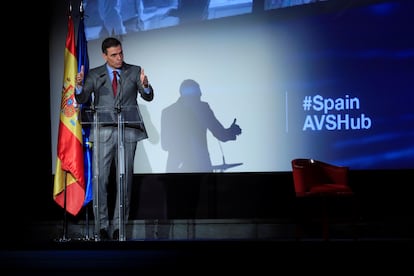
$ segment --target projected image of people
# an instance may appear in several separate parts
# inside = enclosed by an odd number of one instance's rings
[[[191,218],[195,217],[199,194],[200,184],[204,180],[205,174],[197,174],[197,172],[213,172],[215,167],[212,164],[208,150],[207,135],[207,131],[210,131],[213,136],[221,142],[234,141],[243,132],[235,119],[228,128],[224,127],[222,123],[218,120],[213,111],[208,103],[201,100],[202,93],[199,84],[195,81],[191,79],[186,79],[181,84],[179,89],[180,95],[177,101],[164,109],[161,116],[161,143],[162,149],[168,152],[166,171],[169,172],[179,173],[192,172],[192,174],[188,174],[181,177],[177,176],[175,183],[168,183],[166,187],[167,201],[167,212],[169,218],[175,218],[184,217]]]
[[[179,18],[179,23],[185,23],[197,21],[204,20],[208,19],[208,12],[209,8],[210,0],[200,0],[196,1],[190,0],[178,0],[178,4],[177,8],[170,11],[169,15],[175,16]]]
[[[218,1],[202,0],[99,0],[83,0],[86,15],[85,26],[86,35],[88,40],[98,39],[109,35],[114,36],[123,36],[130,33],[174,26],[190,23],[194,23],[219,18],[251,13],[252,11],[252,0],[222,0]]]

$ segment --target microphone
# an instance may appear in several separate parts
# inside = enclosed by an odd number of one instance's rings
[[[122,104],[122,95],[123,97],[122,88],[122,79],[120,74],[119,71],[116,71],[117,80],[119,89],[118,90],[119,98],[116,105],[116,109],[118,113],[121,113],[122,107],[121,102]]]

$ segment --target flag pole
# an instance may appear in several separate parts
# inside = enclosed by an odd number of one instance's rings
[[[82,133],[84,153],[85,177],[85,199],[84,203],[85,211],[85,227],[86,227],[83,240],[91,240],[90,234],[89,207],[89,196],[91,192],[91,181],[92,183],[91,174],[91,162],[90,153],[91,149],[89,143],[89,125],[82,125]],[[80,19],[78,28],[77,49],[78,68],[78,72],[81,71],[82,65],[84,68],[84,76],[85,78],[89,70],[89,60],[87,50],[87,42],[85,34],[84,19],[84,5],[82,0],[81,0],[79,4],[79,11]],[[88,103],[82,105],[81,109],[82,108],[89,105]]]
[[[85,198],[85,181],[82,144],[82,130],[79,120],[78,122],[79,108],[75,99],[75,79],[77,67],[75,40],[73,19],[71,14],[72,8],[70,4],[68,16],[68,31],[66,36],[64,58],[64,75],[63,80],[60,118],[59,125],[57,151],[57,158],[55,178],[53,192],[53,197],[56,203],[64,208],[63,236],[59,241],[68,241],[67,234],[68,223],[67,212],[76,216],[82,208]]]
[[[68,226],[67,219],[67,172],[68,171],[64,170],[64,188],[63,193],[64,191],[63,214],[63,236],[58,240],[62,242],[68,241],[71,240],[67,238],[67,230]],[[69,5],[69,13],[71,13],[71,2]]]
[[[88,208],[88,204],[86,204],[85,209],[85,222],[86,232],[84,238],[84,240],[89,240],[89,223]],[[78,65],[78,69],[79,71],[79,67],[83,65],[79,62],[80,57],[79,56],[79,50],[80,38],[79,31],[78,29],[77,50]],[[79,9],[80,19],[82,21],[84,16],[83,1],[81,0],[79,5]],[[83,142],[85,142],[85,138],[84,135],[85,135],[84,131],[82,131],[83,137]],[[79,30],[79,25],[78,28]],[[85,152],[84,155],[86,152],[85,150]]]
[[[70,240],[70,238],[67,238],[67,230],[68,226],[67,219],[67,181],[67,173],[68,172],[64,171],[64,180],[65,178],[64,185],[64,199],[63,218],[63,236],[58,240],[61,242],[71,241]]]
[[[89,212],[88,208],[89,210],[88,205],[90,204],[87,204],[85,208],[85,216],[86,226],[85,224],[86,229],[85,240],[89,240],[90,239],[89,234],[89,217],[88,212]]]

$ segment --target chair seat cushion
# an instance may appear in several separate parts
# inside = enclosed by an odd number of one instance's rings
[[[321,194],[326,195],[333,194],[331,195],[338,194],[344,194],[344,195],[353,193],[350,187],[346,185],[342,184],[319,184],[311,187],[309,191],[308,190],[308,195],[311,194]]]

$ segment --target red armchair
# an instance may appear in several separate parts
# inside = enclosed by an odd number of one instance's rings
[[[348,184],[349,167],[343,166],[339,166],[312,159],[299,158],[291,160],[294,187],[296,198],[296,234],[297,239],[301,238],[302,230],[305,218],[310,218],[318,217],[322,220],[323,236],[324,241],[329,239],[330,218],[328,214],[332,213],[330,209],[331,203],[340,198],[350,198],[353,203],[351,213],[352,222],[354,222],[356,212],[354,201],[355,197],[354,192]],[[309,213],[310,210],[315,210],[316,206],[319,213]]]

